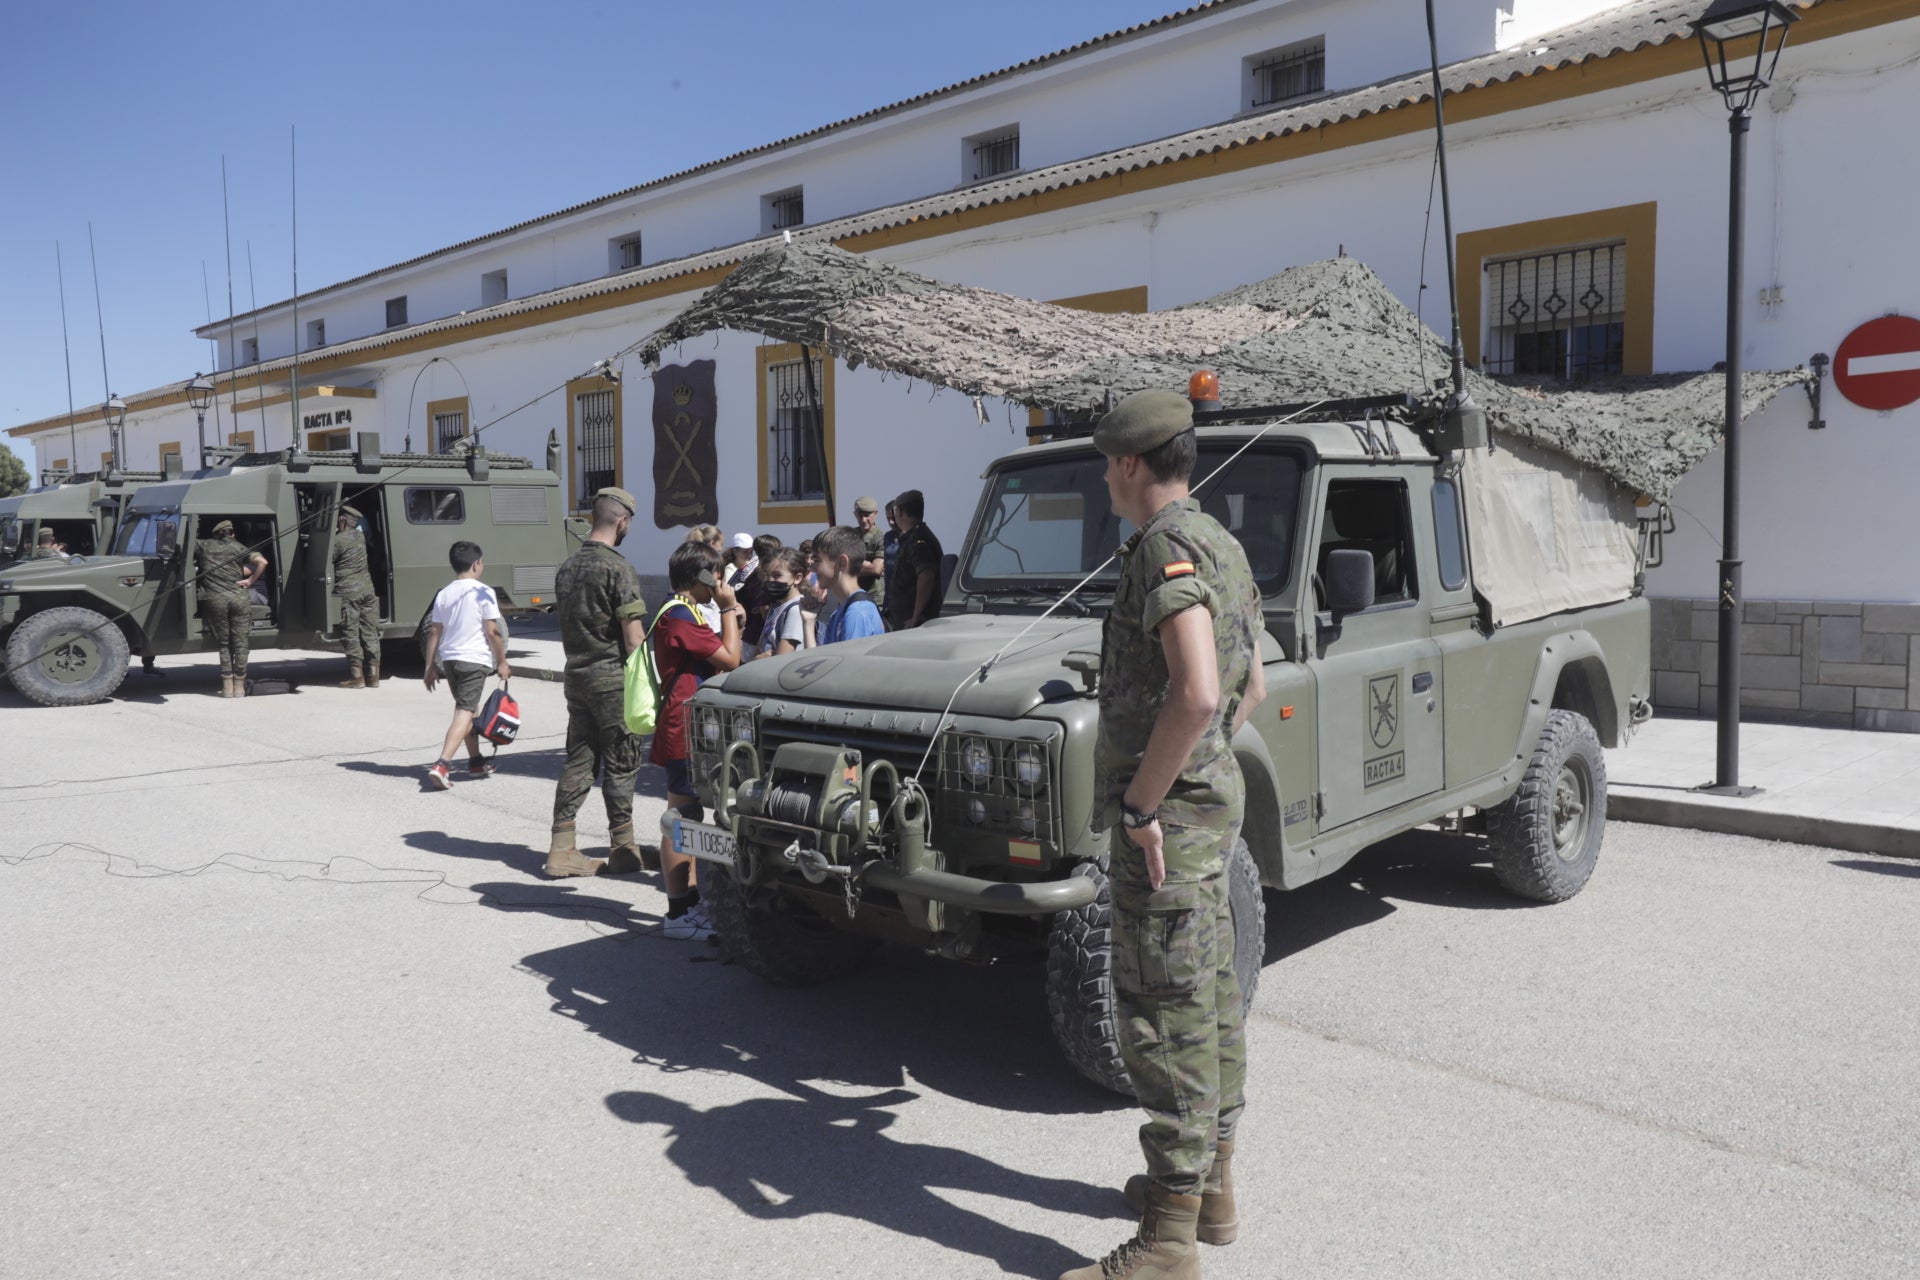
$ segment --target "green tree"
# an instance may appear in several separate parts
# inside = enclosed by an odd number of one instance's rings
[[[0,443],[0,499],[24,492],[31,487],[31,478],[25,465],[10,447]]]

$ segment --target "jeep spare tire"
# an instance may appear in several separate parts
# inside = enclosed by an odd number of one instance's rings
[[[1132,1097],[1132,1086],[1120,1052],[1119,1020],[1111,977],[1111,904],[1105,852],[1096,859],[1079,865],[1075,873],[1096,880],[1099,892],[1088,906],[1054,915],[1050,933],[1045,985],[1050,1019],[1056,1041],[1069,1062],[1091,1082]],[[1237,839],[1228,861],[1228,892],[1234,928],[1233,961],[1245,1009],[1251,1008],[1265,952],[1265,905],[1256,865],[1245,839]]]
[[[1514,796],[1487,811],[1487,826],[1494,870],[1501,885],[1521,897],[1549,903],[1568,900],[1581,890],[1594,872],[1602,843],[1607,809],[1607,783],[1604,753],[1593,726],[1585,716],[1568,710],[1551,711]]]
[[[27,698],[43,706],[75,706],[96,703],[109,697],[122,683],[128,670],[130,649],[125,636],[111,620],[96,611],[81,607],[60,607],[33,614],[15,627],[6,647],[6,664],[15,688]]]

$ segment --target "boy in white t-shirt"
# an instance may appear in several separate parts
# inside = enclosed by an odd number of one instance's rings
[[[465,540],[453,543],[448,558],[457,577],[437,594],[431,612],[424,681],[429,692],[444,673],[454,697],[456,710],[444,740],[441,755],[426,773],[429,787],[449,789],[452,756],[457,745],[465,739],[469,758],[468,776],[477,779],[488,777],[494,769],[481,756],[474,721],[487,678],[496,672],[504,681],[511,676],[503,617],[493,590],[480,580],[485,569],[481,547]]]

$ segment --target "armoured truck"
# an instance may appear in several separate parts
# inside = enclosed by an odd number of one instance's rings
[[[1641,595],[1645,551],[1631,491],[1519,441],[1468,449],[1389,411],[1353,421],[1285,422],[1272,410],[1201,415],[1194,498],[1242,544],[1263,596],[1266,698],[1232,740],[1248,792],[1245,822],[1228,860],[1237,968],[1250,1001],[1266,948],[1262,887],[1293,889],[1333,873],[1368,846],[1428,823],[1483,834],[1499,883],[1525,898],[1556,902],[1578,893],[1597,865],[1607,809],[1604,745],[1620,745],[1649,714],[1649,607]],[[1030,446],[992,465],[938,620],[915,630],[753,662],[703,685],[689,709],[690,756],[710,824],[666,815],[661,839],[708,862],[700,877],[721,939],[743,967],[779,984],[824,980],[864,961],[880,938],[907,940],[956,959],[1042,959],[1053,1029],[1067,1058],[1091,1080],[1125,1091],[1109,974],[1108,835],[1096,829],[1104,783],[1094,774],[1102,620],[1118,581],[1113,552],[1132,531],[1111,512],[1100,456],[1086,438]]]
[[[163,472],[113,470],[99,473],[45,472],[42,486],[0,501],[0,568],[32,557],[41,529],[50,529],[69,555],[91,556],[110,549],[129,500],[142,488],[166,477]]]
[[[448,549],[455,540],[475,540],[486,552],[486,578],[507,613],[551,607],[555,574],[582,532],[567,518],[558,471],[558,443],[550,435],[545,466],[476,449],[463,455],[381,455],[377,434],[364,433],[353,451],[248,453],[208,451],[211,465],[190,478],[176,473],[137,490],[105,555],[19,562],[0,571],[0,640],[13,686],[42,705],[82,705],[106,699],[122,683],[133,653],[146,659],[214,648],[197,607],[193,549],[221,520],[232,520],[240,542],[261,552],[270,564],[252,611],[252,649],[325,648],[337,643],[341,606],[332,591],[331,550],[339,508],[350,504],[362,513],[384,640],[393,660],[418,654],[416,638],[424,615],[449,576]]]

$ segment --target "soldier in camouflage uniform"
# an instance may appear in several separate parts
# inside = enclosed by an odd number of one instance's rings
[[[342,643],[349,667],[349,677],[339,685],[347,689],[378,688],[380,680],[381,639],[378,601],[370,571],[365,534],[358,528],[362,513],[350,505],[341,506],[331,553],[332,592],[340,598]]]
[[[854,510],[863,538],[863,560],[857,575],[861,588],[866,591],[885,619],[887,564],[884,532],[878,526],[878,501],[869,495],[856,499]]]
[[[592,532],[557,572],[555,592],[564,654],[564,687],[568,710],[567,755],[555,796],[551,844],[544,871],[554,877],[628,874],[642,869],[632,816],[635,783],[640,764],[639,742],[626,728],[624,709],[624,665],[626,654],[644,643],[647,614],[637,574],[616,548],[626,535],[638,505],[632,494],[622,488],[600,489],[592,505]],[[610,828],[610,855],[604,863],[578,853],[574,819],[602,767],[602,790]]]
[[[1139,529],[1121,550],[1121,575],[1103,633],[1096,773],[1105,792],[1101,820],[1110,830],[1111,964],[1124,1060],[1148,1120],[1139,1133],[1148,1173],[1128,1182],[1128,1199],[1142,1215],[1138,1233],[1100,1263],[1069,1272],[1062,1280],[1199,1277],[1196,1241],[1228,1244],[1238,1231],[1230,1175],[1235,1128],[1244,1105],[1243,1006],[1235,971],[1227,867],[1244,814],[1245,784],[1230,747],[1231,735],[1265,693],[1257,651],[1261,599],[1238,541],[1187,495],[1196,448],[1190,402],[1172,392],[1147,391],[1127,397],[1102,419],[1093,440],[1108,458],[1107,480],[1115,511]]]
[[[252,618],[248,591],[266,571],[266,558],[237,541],[233,522],[223,519],[214,524],[209,537],[198,540],[195,551],[199,606],[205,627],[217,646],[222,682],[222,698],[244,697]]]

